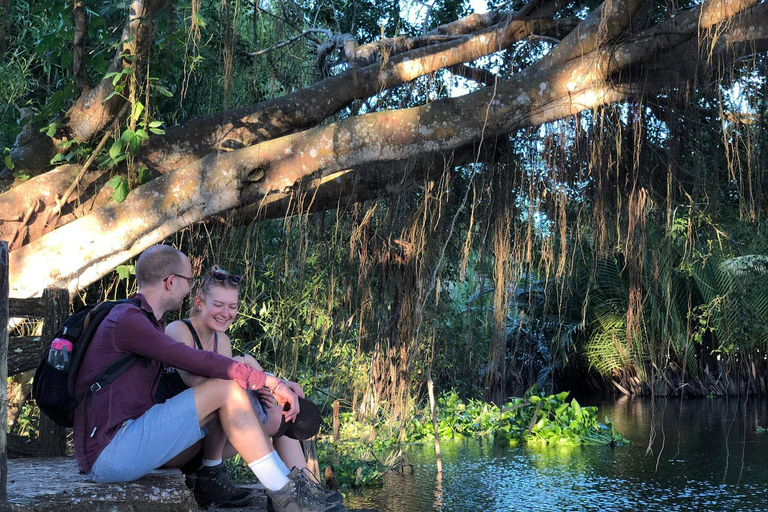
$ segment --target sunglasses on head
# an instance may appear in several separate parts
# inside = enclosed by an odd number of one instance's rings
[[[222,283],[227,282],[232,285],[237,285],[242,281],[242,277],[238,275],[233,275],[226,272],[222,270],[217,269],[209,271],[209,276],[215,281]]]

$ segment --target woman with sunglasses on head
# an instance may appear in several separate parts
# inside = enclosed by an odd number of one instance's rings
[[[190,312],[190,318],[171,323],[166,328],[166,334],[178,341],[199,349],[213,351],[261,370],[259,363],[249,355],[233,357],[230,340],[225,331],[233,322],[238,312],[240,276],[230,274],[218,267],[214,267],[202,278]],[[268,389],[262,389],[252,395],[254,409],[264,425],[265,432],[273,438],[274,447],[284,464],[281,470],[290,479],[298,479],[311,493],[313,498],[333,506],[341,503],[342,496],[320,484],[307,468],[300,440],[305,440],[315,435],[319,429],[322,419],[319,411],[313,403],[306,400],[299,384],[289,381],[282,382],[299,397],[298,415],[286,420],[282,404],[278,403]],[[220,423],[216,422],[204,439],[202,449],[193,447],[187,452],[180,455],[175,465],[184,464],[188,459],[199,460],[202,451],[202,460],[195,489],[196,496],[203,501],[207,495],[231,496],[231,500],[218,500],[220,506],[228,501],[236,506],[243,498],[242,491],[237,489],[228,481],[222,460],[233,456],[237,453],[228,441]],[[171,368],[166,368],[159,384],[156,397],[158,401],[164,401],[187,388],[201,384],[207,378]]]

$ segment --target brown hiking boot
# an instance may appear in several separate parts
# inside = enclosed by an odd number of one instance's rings
[[[317,498],[327,503],[343,503],[343,498],[342,494],[336,491],[329,489],[326,485],[322,484],[308,468],[300,468],[294,467],[288,477],[289,479],[298,478],[302,479],[313,495]]]
[[[347,509],[340,502],[329,503],[317,497],[307,483],[305,477],[301,476],[300,471],[292,471],[289,477],[289,481],[282,489],[275,491],[268,490],[267,493],[271,499],[271,504],[275,512],[346,512]]]

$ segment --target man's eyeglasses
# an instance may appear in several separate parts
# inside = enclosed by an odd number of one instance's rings
[[[196,280],[195,278],[173,273],[166,277],[163,281],[163,283],[167,282],[168,279],[173,276],[185,279],[187,280],[190,287],[193,287]]]
[[[242,276],[230,274],[225,271],[218,269],[209,271],[208,275],[214,280],[220,283],[224,283],[225,281],[234,286],[238,285],[242,281]]]

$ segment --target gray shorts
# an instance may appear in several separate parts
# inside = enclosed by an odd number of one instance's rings
[[[207,428],[200,428],[194,397],[194,391],[190,388],[161,404],[156,404],[137,419],[125,421],[113,439],[102,452],[87,475],[97,483],[122,482],[133,481],[158,468],[201,439],[207,434]]]

